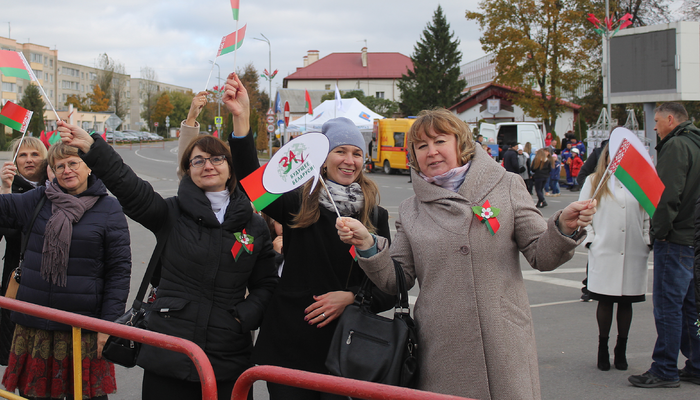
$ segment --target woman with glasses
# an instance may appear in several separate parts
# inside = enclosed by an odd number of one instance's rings
[[[131,267],[130,238],[126,219],[117,200],[109,196],[105,185],[91,173],[90,169],[80,158],[76,149],[59,143],[51,147],[48,153],[48,162],[56,177],[52,182],[21,194],[0,194],[0,226],[20,230],[29,234],[24,260],[21,264],[21,277],[16,299],[39,305],[111,321],[123,314],[129,290]],[[70,326],[13,311],[12,320],[16,323],[8,364],[1,383],[10,391],[18,390],[21,396],[31,398],[61,398],[73,396],[72,334]],[[114,366],[100,356],[108,335],[83,330],[81,337],[82,344],[83,392],[87,398],[106,399],[107,395],[116,391]]]
[[[79,127],[60,123],[59,128],[63,142],[80,149],[82,158],[105,183],[107,187],[120,201],[126,214],[161,238],[165,235],[166,241],[160,259],[161,264],[157,295],[147,320],[149,330],[183,338],[195,342],[203,349],[212,365],[216,377],[219,399],[230,399],[233,386],[239,375],[251,365],[252,338],[250,332],[259,326],[278,279],[274,261],[275,255],[265,221],[254,212],[246,195],[238,188],[231,155],[227,145],[219,139],[206,135],[195,137],[184,149],[179,167],[182,174],[177,196],[164,199],[126,165],[118,154],[97,134],[91,136]],[[169,350],[143,345],[137,362],[144,370],[141,399],[201,399],[201,387],[196,367],[186,355]]]

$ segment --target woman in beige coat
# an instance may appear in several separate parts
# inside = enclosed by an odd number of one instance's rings
[[[519,253],[522,252],[532,267],[544,271],[553,270],[571,258],[575,248],[586,237],[584,227],[589,224],[595,211],[595,203],[581,202],[573,203],[546,221],[535,207],[522,179],[515,174],[507,172],[474,143],[468,126],[447,110],[422,111],[408,134],[415,195],[401,203],[396,235],[390,249],[385,239],[372,235],[358,222],[349,218],[338,219],[337,226],[341,239],[356,246],[360,254],[360,265],[379,288],[391,293],[397,291],[392,258],[402,263],[409,288],[418,280],[421,289],[414,308],[419,337],[419,389],[478,399],[540,399],[540,393],[536,346],[529,303],[519,264]]]

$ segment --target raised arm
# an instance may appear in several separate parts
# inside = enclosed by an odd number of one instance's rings
[[[177,170],[178,179],[182,179],[184,172],[180,170],[180,165],[184,151],[193,138],[199,134],[199,124],[196,120],[204,106],[206,106],[208,92],[202,91],[197,94],[192,100],[188,115],[186,120],[182,121],[180,129],[180,135],[178,141],[178,147]]]
[[[166,202],[152,187],[149,183],[139,178],[131,168],[125,164],[117,152],[98,135],[91,136],[85,131],[76,126],[59,121],[58,126],[62,141],[66,144],[79,149],[81,157],[96,176],[101,179],[109,190],[120,202],[126,215],[138,222],[151,231],[156,232],[163,226],[163,221],[167,219],[168,210]]]
[[[250,128],[250,102],[247,91],[243,84],[235,73],[230,73],[225,84],[225,91],[222,100],[227,108],[233,114],[234,135],[241,137],[249,134]]]

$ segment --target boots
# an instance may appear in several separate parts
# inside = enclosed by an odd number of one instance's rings
[[[609,337],[599,336],[598,359],[597,364],[597,368],[603,371],[608,371],[611,367],[609,357],[608,343]]]
[[[614,364],[616,369],[621,370],[628,370],[628,365],[626,357],[626,350],[627,342],[628,338],[618,336],[616,345],[614,349]]]

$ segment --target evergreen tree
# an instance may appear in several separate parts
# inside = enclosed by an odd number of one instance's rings
[[[455,103],[466,86],[466,81],[459,78],[462,55],[458,48],[460,42],[450,30],[450,26],[447,22],[440,5],[433,15],[432,23],[428,24],[421,39],[414,47],[414,53],[411,57],[413,64],[413,71],[408,70],[408,75],[402,75],[398,83],[401,94],[400,110],[407,115],[415,115],[423,109],[431,109],[437,107],[449,107]]]
[[[44,113],[45,103],[38,87],[33,84],[29,84],[26,88],[23,96],[21,100],[18,104],[24,108],[33,112],[27,131],[32,133],[32,136],[38,137],[41,131],[45,130],[44,117]],[[21,133],[18,131],[13,131],[13,138],[20,137]]]

